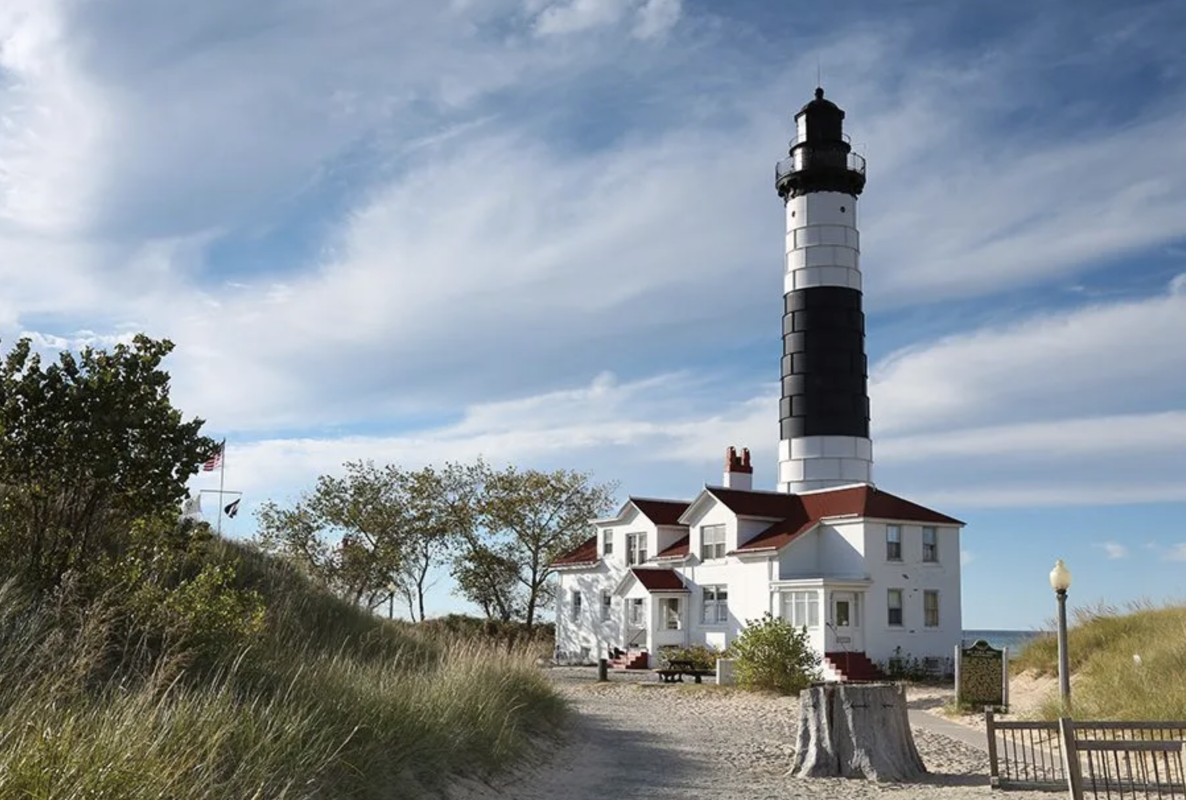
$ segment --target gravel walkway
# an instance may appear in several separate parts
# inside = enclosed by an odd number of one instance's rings
[[[449,796],[454,800],[492,800],[511,797],[517,800],[604,800],[608,798],[751,800],[806,798],[813,800],[853,800],[878,797],[968,799],[990,797],[987,756],[982,749],[928,729],[926,716],[911,714],[916,745],[930,773],[922,782],[909,784],[876,784],[863,780],[829,779],[799,779],[786,776],[794,755],[797,700],[706,685],[659,684],[652,675],[612,674],[609,684],[597,684],[595,668],[556,668],[549,671],[563,694],[572,701],[576,713],[570,735],[541,754],[541,762],[493,785],[459,784]],[[1049,800],[1057,795],[1044,792],[1009,792],[1009,800]]]

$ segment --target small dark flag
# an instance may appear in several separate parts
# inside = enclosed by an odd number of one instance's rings
[[[229,518],[234,518],[237,514],[241,498],[232,502],[225,507],[224,510],[226,514]]]

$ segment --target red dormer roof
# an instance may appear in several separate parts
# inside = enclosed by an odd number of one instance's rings
[[[674,559],[682,558],[688,556],[690,552],[690,539],[689,535],[684,535],[670,546],[657,554],[654,558],[657,560]]]
[[[630,571],[649,592],[688,592],[679,575],[671,569],[634,568]]]
[[[631,497],[627,502],[633,504],[638,510],[654,524],[664,526],[679,525],[679,519],[689,505],[690,501],[678,501]]]

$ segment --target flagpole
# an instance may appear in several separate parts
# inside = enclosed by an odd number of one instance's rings
[[[217,524],[217,534],[221,537],[221,523],[223,512],[223,506],[222,499],[224,495],[225,470],[226,454],[226,440],[225,436],[220,446],[221,457],[219,497],[218,505],[219,509]]]

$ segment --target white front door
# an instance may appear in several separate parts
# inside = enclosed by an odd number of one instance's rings
[[[626,598],[626,649],[648,649],[646,615],[646,600],[642,598]]]
[[[864,647],[861,623],[860,594],[853,592],[835,591],[831,593],[831,600],[829,610],[830,622],[838,650],[863,651]]]

